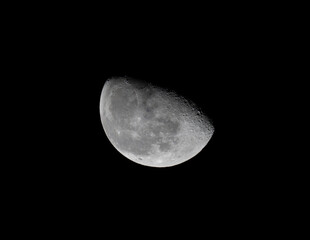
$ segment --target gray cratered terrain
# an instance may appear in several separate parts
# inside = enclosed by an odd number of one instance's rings
[[[214,132],[214,127],[206,116],[191,102],[171,91],[157,87],[143,81],[126,77],[122,78],[114,78],[107,80],[103,88],[100,101],[100,112],[102,124],[105,132],[112,145],[123,155],[129,159],[137,163],[148,166],[157,167],[165,167],[177,165],[192,158],[200,152],[208,143]]]

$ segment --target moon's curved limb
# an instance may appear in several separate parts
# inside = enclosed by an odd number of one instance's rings
[[[123,155],[131,160],[144,165],[158,167],[163,167],[172,166],[183,162],[197,155],[205,146],[213,135],[214,128],[206,116],[198,112],[195,105],[173,92],[169,92],[163,89],[141,82],[133,83],[126,78],[115,78],[107,81],[104,86],[101,96],[100,103],[100,113],[103,126],[108,138],[116,149]]]

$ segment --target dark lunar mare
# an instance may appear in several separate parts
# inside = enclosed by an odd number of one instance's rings
[[[106,125],[107,134],[111,140],[119,149],[139,155],[146,156],[152,148],[152,145],[157,144],[160,150],[165,152],[171,150],[171,144],[176,144],[179,140],[174,136],[180,131],[180,126],[179,122],[172,121],[167,115],[155,118],[154,110],[160,107],[155,98],[155,90],[149,87],[145,87],[142,89],[137,89],[129,85],[128,88],[121,87],[113,89],[113,93],[111,96],[110,111],[113,117],[112,121],[106,119]],[[129,124],[131,119],[135,116],[137,109],[142,109],[143,115],[142,121],[146,123],[144,128],[140,128],[138,129]],[[139,134],[139,138],[133,138],[132,132],[135,132]],[[142,88],[143,83],[137,82],[138,86]],[[116,133],[119,130],[121,134]]]

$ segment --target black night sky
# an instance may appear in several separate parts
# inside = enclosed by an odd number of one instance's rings
[[[32,30],[28,29],[25,36],[37,35],[36,41],[30,41],[36,50],[27,49],[35,59],[33,66],[40,81],[36,85],[39,95],[45,96],[40,109],[48,110],[45,116],[42,112],[38,120],[42,137],[35,148],[37,157],[26,163],[33,191],[57,199],[63,199],[73,214],[77,214],[74,209],[87,205],[92,212],[101,211],[108,207],[128,211],[133,214],[141,208],[151,210],[163,208],[172,208],[181,215],[183,211],[198,211],[205,215],[210,211],[236,213],[238,208],[250,205],[259,198],[258,194],[263,188],[271,191],[267,183],[270,178],[272,169],[266,156],[261,153],[268,147],[260,140],[266,136],[262,126],[252,119],[265,124],[267,120],[258,104],[257,96],[263,95],[261,91],[266,85],[267,60],[265,56],[267,47],[255,21],[245,21],[233,15],[204,13],[184,15],[180,12],[178,16],[168,11],[165,16],[156,14],[147,18],[148,12],[142,12],[143,17],[123,15],[118,11],[108,14],[108,10],[98,13],[84,11],[78,12],[68,10],[46,22],[36,23],[40,25]],[[101,123],[99,111],[100,95],[105,81],[113,76],[138,78],[173,90],[195,102],[211,119],[215,127],[215,132],[209,143],[200,153],[190,160],[177,166],[165,168],[153,168],[140,165],[125,158],[113,147],[106,136]]]
[[[211,28],[205,29],[202,25],[196,29],[182,27],[174,29],[155,29],[150,25],[135,29],[125,25],[115,31],[100,31],[97,25],[92,28],[83,28],[69,36],[68,45],[61,47],[60,61],[55,66],[64,68],[60,72],[59,85],[66,103],[61,107],[65,117],[60,118],[61,131],[59,136],[62,152],[57,159],[61,175],[65,182],[73,179],[91,191],[102,187],[126,189],[149,191],[169,192],[171,188],[187,190],[199,189],[199,194],[205,191],[222,191],[229,192],[244,191],[257,181],[252,177],[257,174],[256,153],[251,151],[251,143],[248,137],[251,128],[249,121],[252,106],[246,101],[251,94],[249,74],[253,77],[251,81],[256,81],[255,66],[249,56],[253,50],[242,42],[243,33],[229,32],[221,32]],[[174,90],[198,104],[214,122],[215,133],[209,143],[199,154],[189,161],[171,168],[159,169],[142,166],[134,163],[122,156],[111,144],[104,133],[99,117],[99,101],[102,88],[106,80],[114,76],[125,76],[142,79]]]

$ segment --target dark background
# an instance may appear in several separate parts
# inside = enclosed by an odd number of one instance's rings
[[[176,23],[169,27],[165,21],[156,28],[158,22],[143,23],[140,19],[127,25],[123,19],[117,24],[113,24],[111,29],[106,30],[107,23],[65,28],[63,41],[57,41],[56,49],[52,48],[56,72],[57,86],[62,94],[59,102],[58,93],[54,96],[62,111],[59,117],[60,132],[56,139],[56,160],[52,159],[54,172],[60,173],[60,179],[58,183],[64,191],[84,191],[98,200],[102,198],[114,200],[113,194],[120,194],[119,201],[130,201],[153,205],[172,205],[179,201],[184,205],[188,199],[191,203],[209,201],[215,204],[234,201],[234,196],[250,198],[254,190],[265,180],[258,174],[262,161],[258,161],[257,151],[252,151],[254,142],[248,137],[254,127],[256,134],[260,134],[258,126],[251,126],[250,121],[255,104],[252,97],[256,94],[255,83],[260,76],[257,56],[260,51],[248,31],[224,24],[219,20],[212,24],[205,25],[202,21],[186,25],[187,21]],[[104,133],[99,117],[99,101],[102,88],[106,80],[114,76],[127,76],[141,79],[170,88],[191,99],[199,105],[214,122],[215,133],[211,140],[201,153],[186,163],[170,168],[160,169],[145,167],[134,163],[122,156],[111,144]],[[59,54],[56,58],[54,51]]]
[[[96,17],[90,15],[77,21],[70,20],[61,23],[55,34],[49,35],[46,48],[51,57],[53,69],[52,78],[56,79],[56,101],[60,106],[63,115],[59,118],[62,133],[59,134],[60,143],[65,143],[62,150],[68,155],[65,164],[66,174],[71,168],[81,171],[99,186],[102,179],[108,181],[113,171],[117,177],[116,181],[134,188],[144,186],[145,182],[158,186],[168,192],[170,188],[168,182],[175,178],[174,188],[184,188],[178,181],[190,183],[191,189],[196,187],[227,188],[227,190],[248,188],[257,173],[255,160],[257,152],[251,152],[251,141],[248,137],[253,128],[251,121],[256,105],[255,97],[262,82],[261,76],[265,61],[261,60],[264,50],[262,40],[260,40],[253,22],[235,21],[224,20],[220,17],[205,17],[205,15],[191,15],[191,21],[186,18],[176,20],[167,13],[167,19],[161,21],[152,17],[145,22],[139,17],[115,19]],[[158,169],[143,167],[129,161],[117,152],[107,139],[100,123],[99,110],[99,102],[101,91],[105,81],[112,76],[126,76],[143,79],[159,85],[173,89],[197,103],[212,118],[216,131],[210,142],[200,154],[190,161],[174,168]],[[78,172],[72,171],[73,176],[79,176]],[[68,138],[64,142],[62,135]],[[259,133],[259,127],[254,127]],[[107,176],[101,173],[106,171]]]
[[[274,59],[277,52],[278,41],[271,36],[279,29],[252,9],[238,14],[227,6],[213,10],[209,8],[179,9],[172,7],[137,11],[138,13],[118,9],[77,6],[60,6],[55,11],[47,8],[27,17],[28,21],[18,21],[20,38],[15,39],[20,62],[26,63],[22,73],[28,77],[27,87],[32,87],[28,106],[34,107],[36,119],[30,119],[29,136],[34,136],[32,140],[26,139],[30,146],[24,150],[32,156],[28,161],[17,164],[25,181],[19,181],[20,187],[31,200],[36,195],[35,204],[49,206],[50,211],[75,217],[87,216],[94,222],[106,214],[117,223],[119,214],[127,216],[128,220],[137,213],[159,217],[168,224],[170,217],[183,219],[185,223],[192,220],[184,215],[212,216],[211,222],[220,222],[223,215],[229,221],[233,221],[241,214],[244,219],[265,210],[265,205],[273,205],[271,196],[279,189],[278,180],[274,174],[275,165],[270,163],[265,127],[268,117],[261,105],[267,95],[270,81],[274,76],[270,70],[275,67]],[[168,168],[152,168],[136,164],[122,156],[107,139],[101,124],[99,110],[100,95],[105,81],[112,76],[139,78],[171,89],[192,100],[206,112],[215,125],[215,133],[205,148],[194,158],[182,164]],[[111,208],[116,215],[107,213]],[[139,224],[144,223],[141,217]]]

